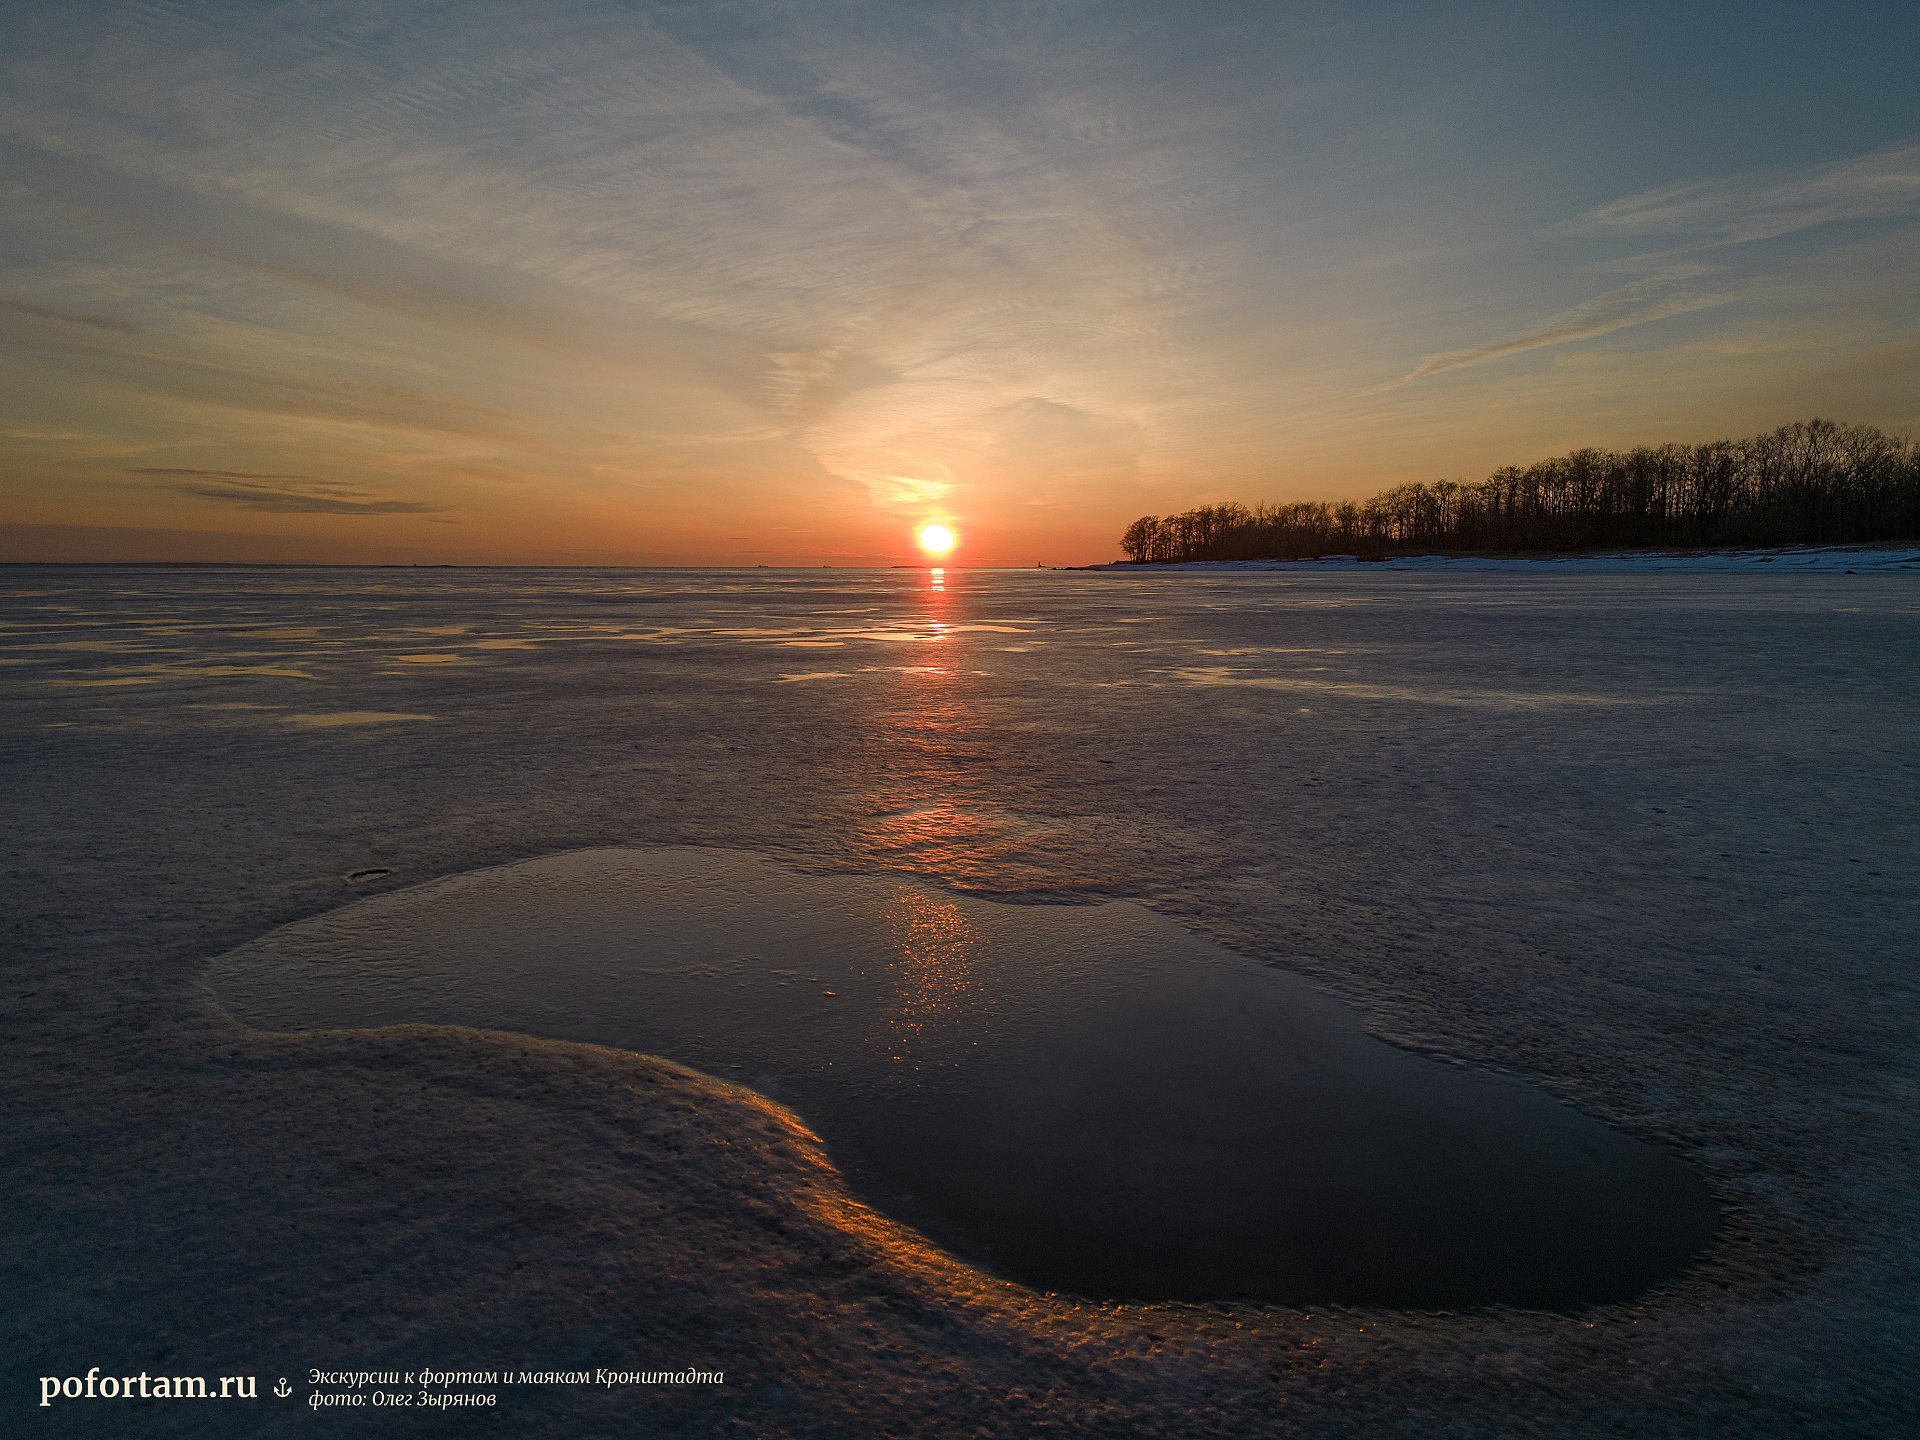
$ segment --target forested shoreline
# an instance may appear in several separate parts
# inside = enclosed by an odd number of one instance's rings
[[[1402,484],[1364,501],[1245,505],[1229,502],[1132,522],[1120,542],[1128,561],[1144,563],[1310,558],[1336,554],[1571,552],[1610,549],[1844,544],[1920,540],[1920,445],[1867,426],[1813,419],[1750,438],[1613,451],[1589,448],[1529,465],[1502,468],[1476,484],[1447,481]]]

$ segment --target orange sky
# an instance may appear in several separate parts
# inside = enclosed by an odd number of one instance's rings
[[[1128,520],[1203,502],[1359,496],[1408,479],[1463,478],[1578,446],[1711,439],[1819,415],[1901,429],[1920,425],[1920,169],[1894,15],[1870,23],[1758,6],[1735,38],[1656,8],[1633,27],[1504,7],[1346,11],[1144,4],[607,8],[560,0],[539,9],[476,2],[454,32],[425,16],[369,25],[355,4],[142,10],[37,3],[0,65],[0,558],[865,565],[915,559],[915,528],[941,520],[961,535],[954,563],[1031,565],[1111,559]]]

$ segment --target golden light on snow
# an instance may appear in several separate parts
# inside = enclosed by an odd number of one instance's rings
[[[954,548],[957,538],[954,531],[946,525],[930,523],[920,527],[916,534],[917,543],[929,556],[938,557],[945,556]]]

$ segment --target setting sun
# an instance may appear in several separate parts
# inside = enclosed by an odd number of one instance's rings
[[[954,547],[957,537],[950,527],[938,524],[922,525],[916,533],[917,543],[928,555],[938,557],[947,555]]]

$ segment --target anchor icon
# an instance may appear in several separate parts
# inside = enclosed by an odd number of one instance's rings
[[[292,1389],[284,1375],[274,1388],[274,1393],[281,1398],[286,1398],[291,1395]]]

